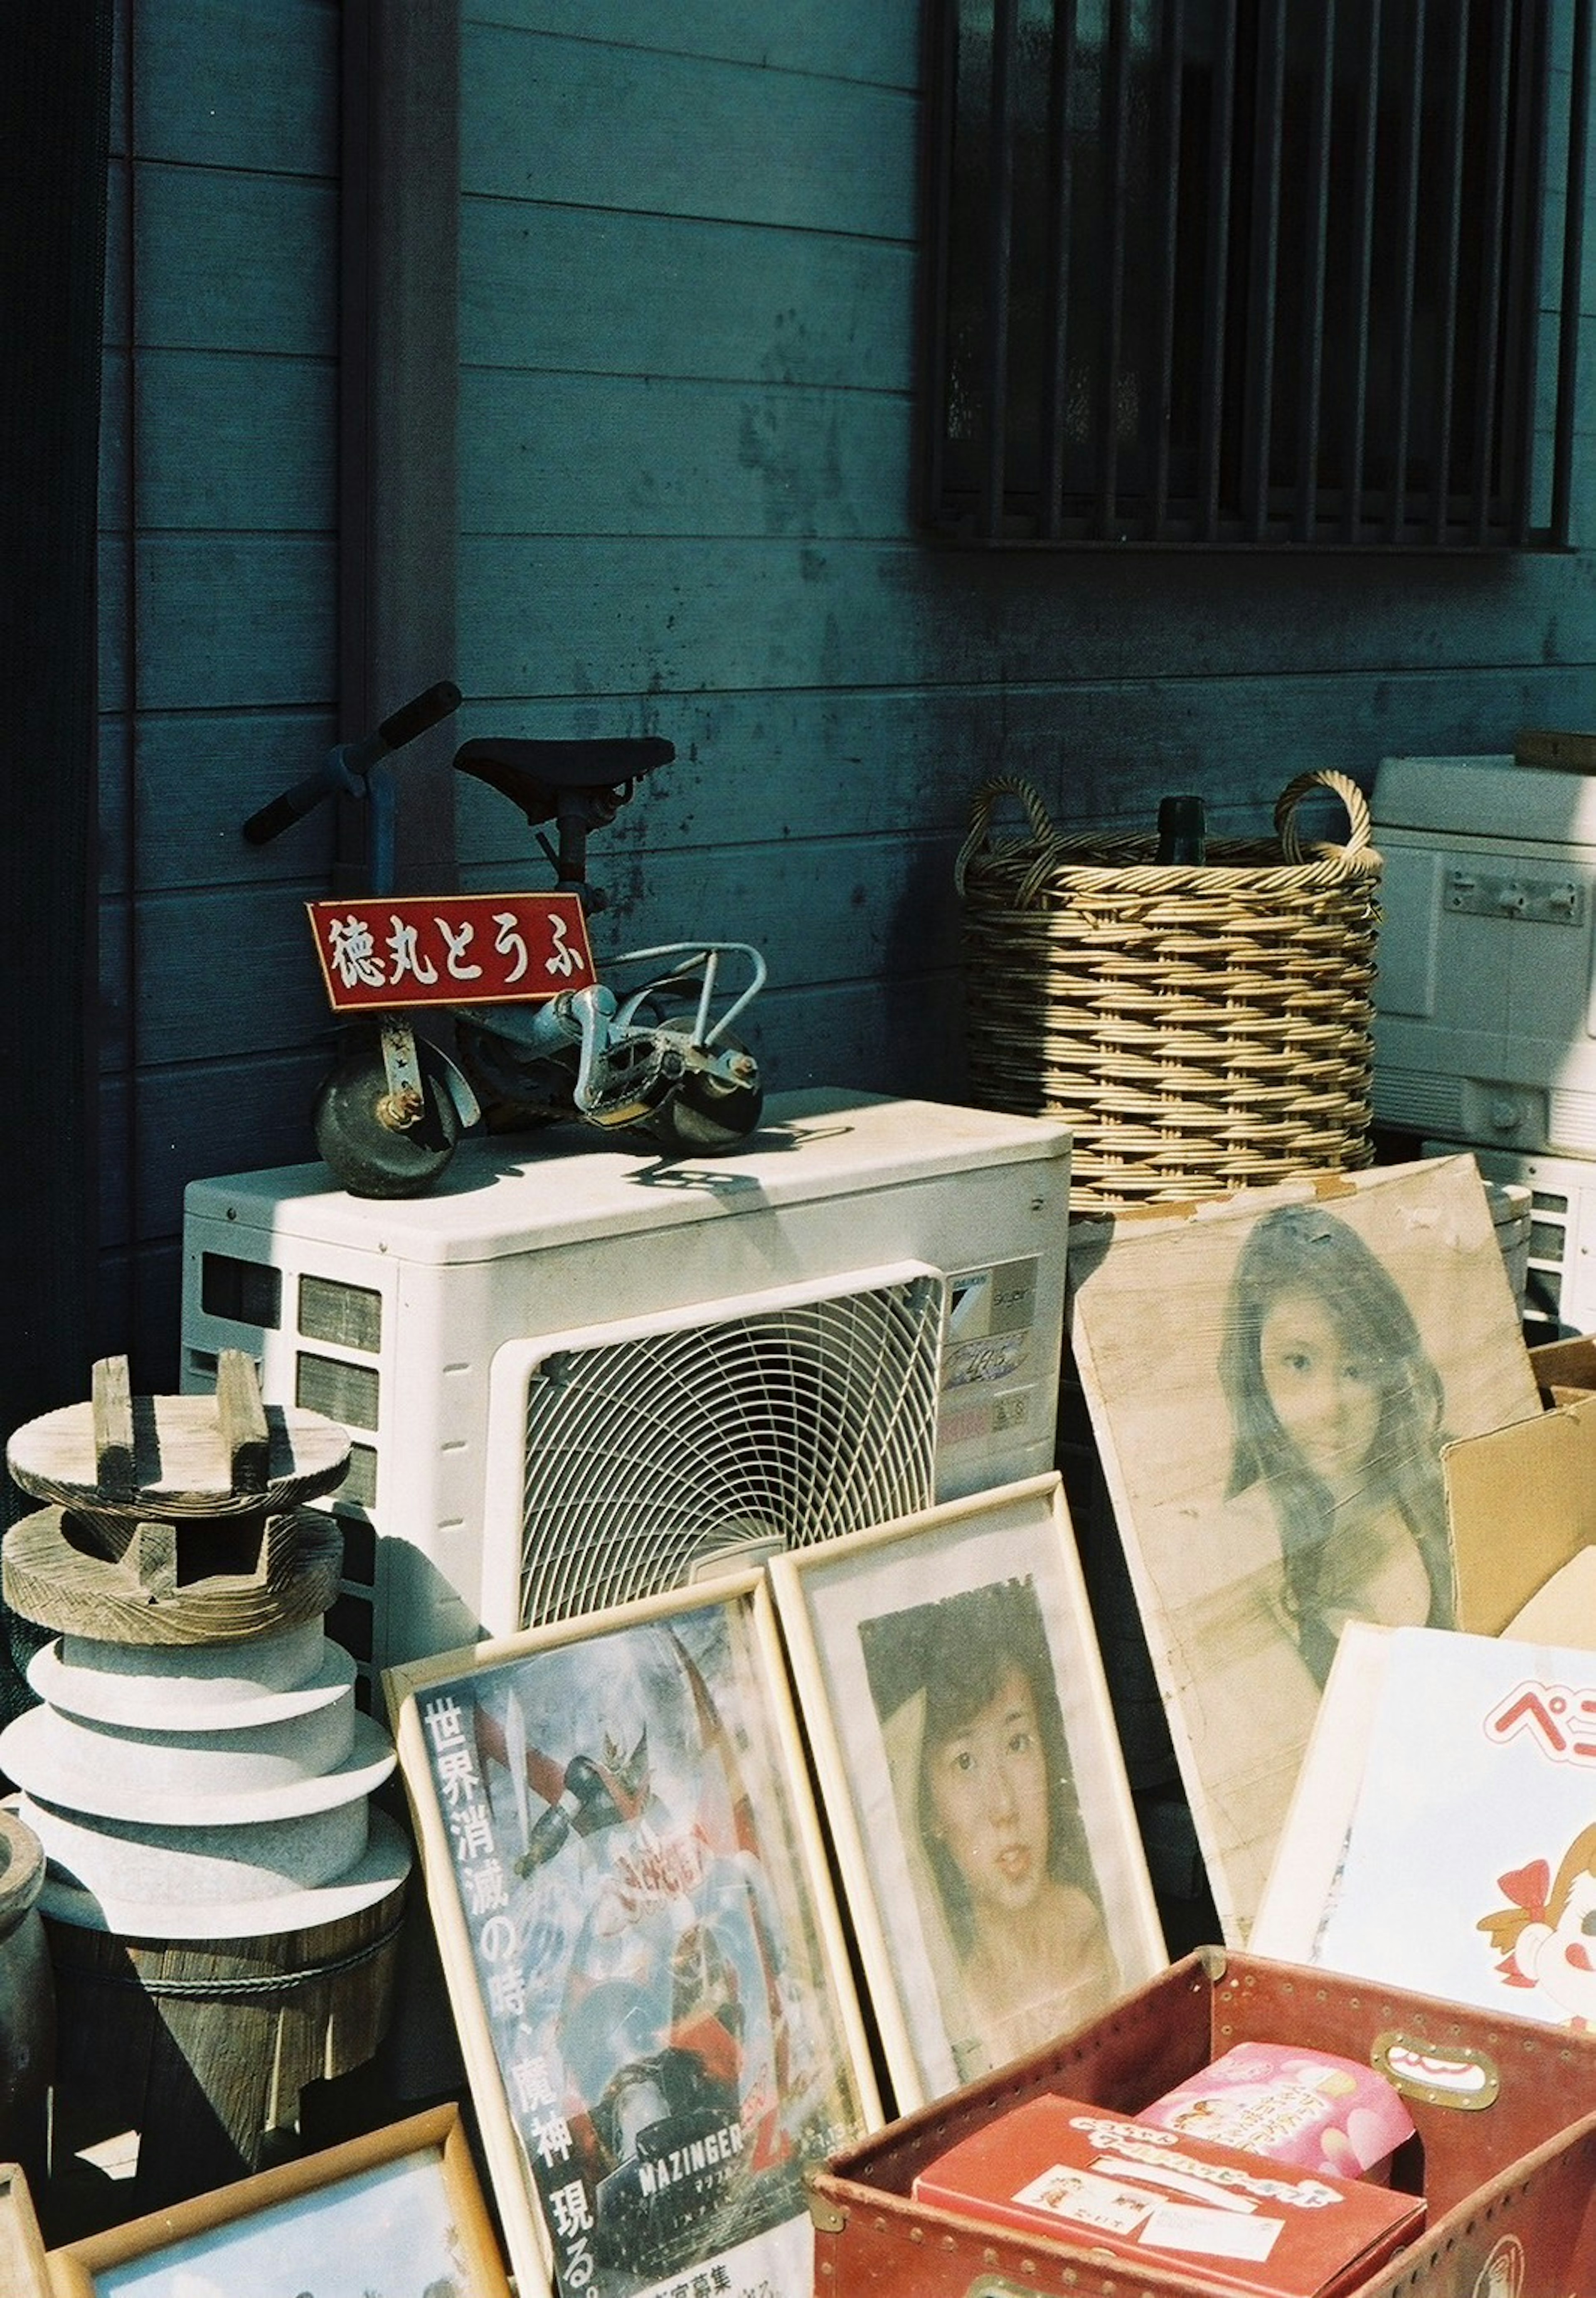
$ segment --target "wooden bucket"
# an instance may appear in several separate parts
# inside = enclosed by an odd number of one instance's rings
[[[402,1884],[371,1906],[335,1922],[263,1938],[177,1942],[119,1937],[45,1918],[60,2024],[54,2098],[50,2188],[44,2203],[51,2238],[58,2242],[174,2203],[259,2170],[272,2136],[295,2125],[302,2087],[366,2064],[381,2044],[391,2013],[403,1897]],[[109,2149],[121,2159],[110,2177],[100,2167]]]
[[[42,1847],[34,1832],[11,1811],[0,1810],[0,2153],[14,2158],[36,2177],[43,2161],[45,2107],[55,2042],[54,1999],[45,1933],[37,1903],[44,1882],[45,1864]]]

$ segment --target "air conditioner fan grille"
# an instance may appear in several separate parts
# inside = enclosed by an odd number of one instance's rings
[[[933,1499],[942,1289],[929,1277],[556,1354],[537,1367],[528,1386],[520,1619],[531,1626],[657,1592],[772,1548],[806,1544],[924,1509]]]

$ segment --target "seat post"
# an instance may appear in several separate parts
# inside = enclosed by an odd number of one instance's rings
[[[558,792],[558,890],[576,892],[590,915],[604,908],[606,898],[601,890],[588,884],[586,878],[586,851],[589,829],[593,820],[592,793],[565,787]]]

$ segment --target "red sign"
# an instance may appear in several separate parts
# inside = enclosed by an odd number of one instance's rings
[[[331,1006],[339,1013],[378,1008],[542,1001],[597,980],[580,898],[570,892],[318,900],[306,905]]]

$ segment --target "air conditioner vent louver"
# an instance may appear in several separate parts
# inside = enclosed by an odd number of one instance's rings
[[[721,1566],[729,1569],[777,1547],[803,1545],[919,1510],[934,1499],[936,1420],[943,1287],[933,1277],[919,1277],[864,1290],[801,1300],[548,1356],[528,1381],[520,1621],[536,1625],[675,1587]]]
[[[1462,1086],[1459,1078],[1379,1065],[1377,1058],[1371,1088],[1376,1121],[1396,1128],[1441,1136],[1460,1136],[1467,1129],[1462,1121]]]

